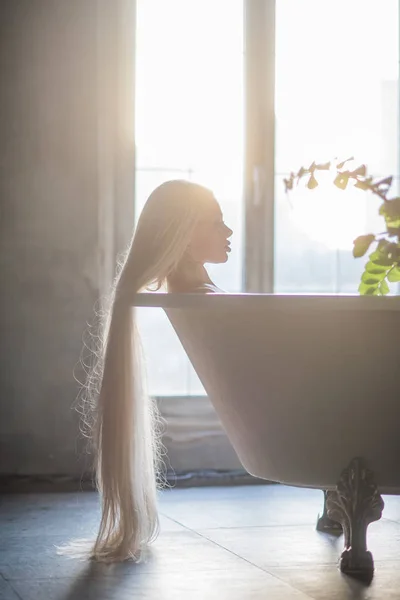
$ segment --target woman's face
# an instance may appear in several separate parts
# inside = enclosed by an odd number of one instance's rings
[[[227,261],[229,252],[231,251],[229,238],[232,236],[233,231],[224,223],[221,209],[214,197],[205,210],[204,215],[196,227],[188,250],[191,258],[195,261],[201,263],[223,263]]]

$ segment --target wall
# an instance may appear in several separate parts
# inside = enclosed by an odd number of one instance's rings
[[[0,319],[0,474],[80,474],[83,468],[77,413],[71,408],[79,388],[72,375],[79,360],[84,328],[93,315],[93,305],[108,282],[115,249],[113,245],[115,197],[123,193],[133,208],[133,163],[119,162],[118,169],[130,168],[129,176],[116,175],[117,165],[112,139],[115,132],[111,126],[118,111],[118,70],[116,66],[116,10],[122,3],[90,0],[6,0],[0,3],[0,274],[1,296]],[[107,153],[99,152],[99,138],[109,144]],[[113,82],[113,93],[104,94]],[[107,56],[107,64],[98,63]],[[108,22],[108,36],[103,37]],[[131,183],[129,197],[127,183]]]

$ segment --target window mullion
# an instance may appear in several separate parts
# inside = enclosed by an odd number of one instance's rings
[[[272,293],[274,289],[274,182],[275,128],[275,0],[245,0],[244,4],[245,16],[244,20],[245,54],[244,62],[245,68],[245,152],[244,163],[245,247],[244,289],[248,292]]]

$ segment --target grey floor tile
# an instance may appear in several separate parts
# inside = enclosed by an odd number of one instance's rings
[[[12,582],[23,600],[134,600],[138,599],[151,600],[309,600],[309,596],[293,588],[279,579],[252,567],[237,570],[203,571],[191,572],[146,574],[130,574],[123,578],[89,579],[81,578],[77,580],[66,579],[54,580],[36,580],[32,582],[22,581]]]
[[[201,536],[196,533],[184,530],[177,532],[164,532],[150,547],[146,561],[136,566],[136,571],[145,573],[229,569],[236,569],[246,564],[244,560]],[[65,538],[46,536],[30,536],[25,538],[21,537],[9,538],[7,542],[7,546],[0,550],[0,572],[6,580],[70,577],[76,577],[84,575],[87,565],[87,561],[58,556],[54,545],[65,543]],[[125,571],[130,572],[133,562],[112,565],[96,564],[93,570],[94,575],[123,576]]]
[[[267,568],[271,566],[309,564],[307,565],[336,564],[343,549],[343,536],[337,537],[317,532],[312,526],[295,526],[293,527],[273,527],[218,529],[204,530],[200,532],[208,538],[262,568]],[[400,524],[385,520],[370,524],[368,531],[368,546],[376,561],[397,560],[399,556],[400,542]]]
[[[165,533],[166,532],[174,532],[185,531],[187,528],[183,526],[183,525],[168,517],[163,514],[159,514],[160,524],[160,530],[161,534]]]
[[[195,530],[225,527],[240,527],[259,526],[316,524],[318,514],[323,510],[323,493],[319,490],[289,487],[278,485],[255,486],[239,486],[231,489],[232,493],[227,492],[229,488],[192,488],[162,492],[160,499],[160,511],[184,525]]]
[[[342,538],[319,533],[311,526],[300,525],[291,527],[260,527],[213,529],[200,531],[206,538],[219,544],[223,547],[263,569],[267,569],[272,566],[287,565],[297,565],[330,564],[335,565],[342,550]]]
[[[354,579],[344,575],[337,569],[333,569],[329,566],[316,566],[288,567],[274,568],[269,570],[283,581],[302,591],[316,600],[400,600],[400,562],[387,563],[377,563],[372,583],[368,586]]]
[[[88,536],[92,537],[96,534],[100,519],[100,510],[97,493],[83,492],[74,495],[66,493],[67,499],[65,503],[61,494],[41,494],[41,502],[37,499],[31,502],[28,498],[24,503],[21,496],[14,496],[13,502],[9,497],[7,502],[0,503],[0,525],[2,537],[15,536],[34,537],[39,535],[72,536],[84,537]],[[162,514],[160,520],[161,531],[178,531],[184,529],[182,525]]]
[[[9,582],[7,582],[0,574],[0,599],[3,600],[20,600],[20,595],[19,597],[15,591],[14,591]]]
[[[15,494],[2,497],[0,501],[0,524],[2,536],[13,535],[35,536],[39,534],[54,535],[63,535],[68,534],[73,530],[74,535],[85,535],[89,532],[96,529],[100,515],[99,497],[96,493],[86,492],[72,494]]]

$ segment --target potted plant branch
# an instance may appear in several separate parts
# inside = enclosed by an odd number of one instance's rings
[[[285,190],[288,194],[303,178],[307,178],[306,188],[313,190],[319,185],[317,178],[318,172],[334,170],[333,184],[340,190],[346,190],[350,182],[354,182],[354,187],[366,192],[370,192],[382,200],[379,209],[379,213],[384,219],[386,226],[386,231],[377,234],[371,233],[358,236],[353,243],[353,256],[357,258],[362,257],[369,251],[372,245],[376,244],[375,249],[369,254],[358,290],[361,295],[386,295],[390,292],[389,283],[400,281],[400,197],[396,196],[390,199],[389,195],[393,180],[392,176],[379,180],[368,174],[366,165],[361,165],[352,171],[346,167],[347,163],[354,160],[353,157],[336,164],[329,162],[321,164],[313,163],[307,168],[301,167],[297,173],[292,172],[288,178],[284,180]]]

